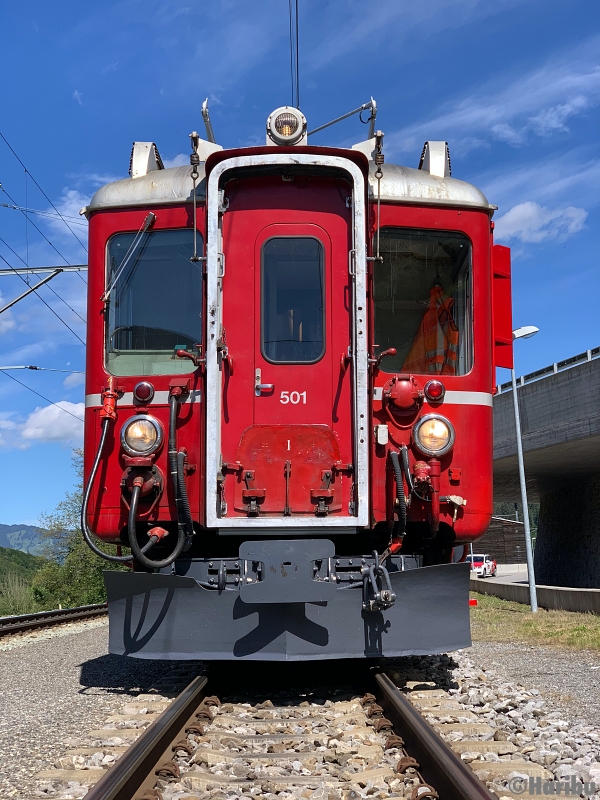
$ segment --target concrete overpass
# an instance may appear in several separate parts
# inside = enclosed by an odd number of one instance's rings
[[[518,390],[529,501],[541,503],[535,557],[536,581],[543,584],[591,588],[600,587],[600,346],[518,379]],[[494,399],[494,500],[520,502],[512,389],[511,383],[501,385]]]

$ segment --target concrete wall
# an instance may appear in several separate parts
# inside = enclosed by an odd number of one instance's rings
[[[541,495],[560,489],[565,485],[587,479],[600,470],[600,359],[595,359],[538,381],[528,384],[518,389],[526,475],[530,502],[537,502]],[[494,397],[494,498],[498,501],[520,501],[512,391],[508,391]]]
[[[536,581],[549,585],[598,589],[600,585],[600,473],[540,497],[540,510],[534,562]]]
[[[538,604],[541,608],[586,613],[600,614],[600,589],[561,588],[536,584]],[[470,590],[480,593],[498,597],[502,599],[529,605],[529,589],[527,583],[503,583],[482,579],[470,578]]]
[[[525,469],[530,503],[540,501],[540,509],[535,558],[536,580],[541,583],[561,586],[599,588],[600,581],[600,357],[525,385],[518,390],[522,429]],[[520,501],[512,391],[508,391],[494,397],[494,500],[499,501]]]

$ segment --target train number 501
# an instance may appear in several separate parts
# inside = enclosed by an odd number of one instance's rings
[[[306,404],[306,398],[307,394],[306,391],[301,392],[295,391],[290,392],[288,391],[282,391],[280,397],[280,403],[286,404],[290,403],[295,405],[299,403]]]

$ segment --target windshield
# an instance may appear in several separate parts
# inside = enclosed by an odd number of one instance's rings
[[[129,255],[121,273],[120,269],[136,237],[135,233],[118,234],[109,239],[107,256],[107,286],[117,277],[108,304],[106,343],[108,370],[115,375],[143,375],[180,373],[193,371],[194,367],[190,360],[177,358],[174,354],[175,349],[193,349],[194,345],[201,342],[202,328],[202,278],[199,264],[190,261],[193,251],[193,233],[191,229],[154,231],[146,234]]]
[[[381,369],[386,372],[463,375],[472,369],[471,261],[471,242],[463,233],[399,228],[383,228],[380,232],[380,251],[383,261],[374,265],[375,341],[381,351],[395,347],[398,355],[382,360]]]

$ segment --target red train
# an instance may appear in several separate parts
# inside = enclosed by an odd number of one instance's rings
[[[111,651],[144,658],[294,660],[441,652],[469,645],[468,564],[454,562],[488,528],[492,507],[492,398],[495,366],[511,366],[510,251],[493,243],[493,207],[476,187],[452,178],[446,142],[427,142],[417,170],[385,163],[381,133],[349,150],[307,146],[306,119],[295,108],[283,107],[268,117],[266,146],[225,150],[192,134],[191,166],[165,169],[153,143],[135,143],[129,178],[100,188],[87,209],[90,239],[85,443],[86,485],[82,524],[87,543],[110,560],[124,562],[133,569],[107,571]],[[132,551],[106,555],[95,537]]]

